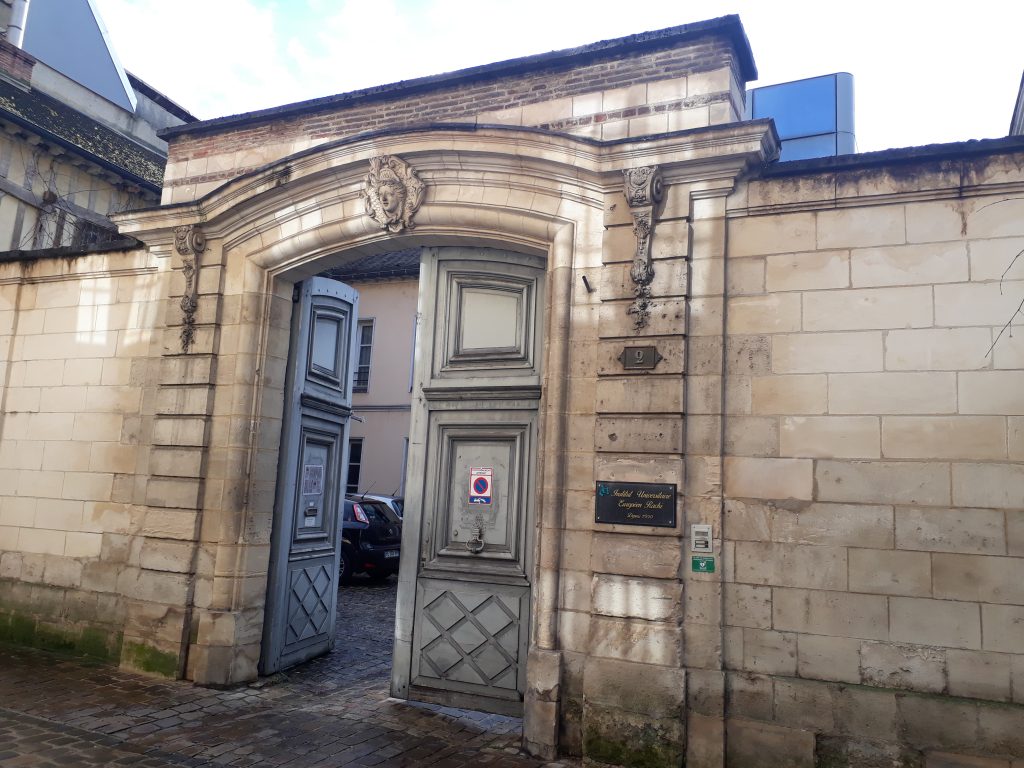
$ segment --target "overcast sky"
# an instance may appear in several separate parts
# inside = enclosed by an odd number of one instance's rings
[[[813,0],[417,0],[94,0],[123,66],[201,118],[208,119],[632,34],[735,13],[740,15],[752,47],[762,86],[841,70],[854,74],[859,151],[1002,136],[1007,133],[1024,63],[1019,37],[1024,19],[1024,3],[987,0],[947,4],[901,0],[848,0],[842,3]]]

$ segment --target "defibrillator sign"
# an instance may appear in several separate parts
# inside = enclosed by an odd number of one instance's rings
[[[493,469],[488,467],[472,467],[470,471],[469,488],[469,503],[476,504],[490,505],[492,502],[492,479]]]

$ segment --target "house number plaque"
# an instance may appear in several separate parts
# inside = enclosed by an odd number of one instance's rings
[[[656,366],[663,358],[657,350],[655,346],[630,346],[624,348],[619,358],[625,370],[653,370]]]

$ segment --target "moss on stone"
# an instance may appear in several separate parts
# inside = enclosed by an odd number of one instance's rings
[[[655,728],[646,727],[632,733],[629,741],[613,738],[593,726],[585,728],[584,739],[584,754],[587,759],[628,768],[666,768],[679,766],[681,757],[679,746],[667,741],[664,735]]]
[[[83,656],[107,662],[116,662],[120,656],[121,633],[95,628],[67,628],[42,622],[32,616],[13,611],[0,613],[0,643],[40,649],[45,651],[78,656]]]
[[[122,660],[139,670],[171,678],[177,677],[178,671],[178,658],[176,654],[162,651],[142,643],[129,642],[124,645]]]

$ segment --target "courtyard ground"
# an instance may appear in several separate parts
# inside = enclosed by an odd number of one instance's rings
[[[396,585],[393,579],[380,586],[361,581],[342,589],[336,648],[332,653],[267,679],[229,690],[202,689],[187,682],[149,678],[105,666],[29,650],[0,647],[0,768],[37,768],[85,766],[143,766],[150,768],[189,766],[286,766],[293,768],[344,766],[410,766],[518,768],[557,767],[567,763],[543,763],[519,753],[520,719],[400,701],[388,698]]]

